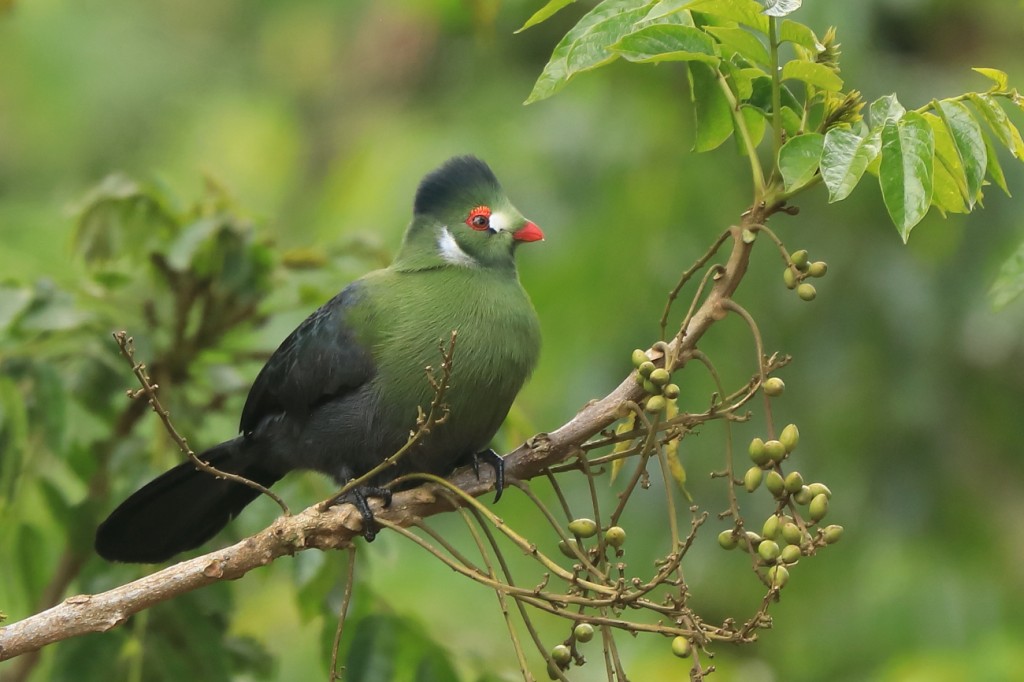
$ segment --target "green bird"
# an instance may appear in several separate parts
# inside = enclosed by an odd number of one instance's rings
[[[439,346],[457,332],[450,387],[445,397],[449,416],[385,472],[350,496],[364,517],[364,536],[372,540],[376,527],[365,497],[376,496],[391,501],[387,483],[409,472],[448,473],[458,464],[483,458],[494,467],[499,496],[503,482],[501,457],[487,448],[536,363],[540,348],[539,322],[529,299],[519,281],[514,258],[518,244],[544,239],[542,231],[514,208],[487,164],[473,156],[455,157],[424,177],[416,192],[412,219],[394,263],[354,281],[300,324],[271,356],[253,383],[241,414],[240,435],[199,455],[219,470],[240,475],[268,487],[293,470],[308,469],[328,474],[341,484],[369,471],[406,444],[420,408],[426,410],[435,395],[424,369],[441,361]],[[147,484],[118,506],[96,531],[95,548],[106,560],[159,563],[209,540],[259,494],[249,486],[217,478],[185,462]]]

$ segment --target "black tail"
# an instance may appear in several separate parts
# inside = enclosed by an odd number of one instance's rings
[[[260,494],[251,487],[221,479],[199,470],[189,461],[168,471],[138,490],[113,511],[97,530],[95,544],[96,553],[108,560],[127,562],[154,563],[166,561],[179,552],[195,548],[209,540]],[[201,458],[221,471],[238,474],[267,487],[279,480],[281,475],[262,468],[249,443],[241,437],[221,444],[201,454]]]

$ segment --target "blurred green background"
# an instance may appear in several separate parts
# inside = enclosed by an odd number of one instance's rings
[[[329,265],[280,282],[266,304],[267,323],[234,343],[265,352],[332,291],[387,259],[400,241],[418,177],[452,154],[474,152],[489,161],[521,211],[545,229],[547,241],[520,251],[520,273],[542,320],[546,340],[541,365],[522,395],[504,445],[561,424],[589,399],[606,394],[627,374],[631,349],[655,341],[665,294],[679,275],[747,205],[749,172],[727,144],[712,155],[694,156],[685,69],[620,64],[576,79],[562,94],[526,109],[521,105],[555,44],[585,9],[578,6],[519,36],[512,33],[539,5],[518,0],[265,1],[219,0],[9,0],[0,3],[0,280],[8,297],[24,284],[72,293],[68,307],[97,305],[86,267],[71,245],[75,211],[87,191],[112,171],[158,184],[184,200],[200,195],[205,175],[223,185],[275,252],[323,255]],[[761,249],[737,297],[759,320],[768,348],[793,354],[776,419],[801,425],[800,469],[834,490],[831,518],[847,527],[843,542],[798,567],[758,644],[716,650],[714,680],[1024,680],[1024,458],[1020,456],[1024,402],[1024,301],[996,313],[985,298],[1000,264],[1023,237],[1020,203],[989,187],[984,209],[971,216],[927,217],[905,248],[888,222],[877,188],[866,182],[847,202],[829,207],[821,190],[801,203],[801,215],[772,223],[788,245],[830,262],[816,302],[804,304],[782,286],[778,257]],[[333,632],[343,557],[310,553],[152,610],[122,630],[49,647],[29,679],[326,679],[325,641]],[[52,351],[75,317],[67,309],[56,323],[28,335],[0,334],[0,361],[52,357],[53,391],[70,393],[58,438],[28,437],[28,455],[0,468],[6,504],[0,534],[0,609],[14,621],[32,612],[68,555],[83,555],[91,531],[54,509],[77,510],[90,521],[177,457],[151,417],[117,450],[110,485],[92,508],[85,477],[61,458],[103,438],[112,427],[79,404],[90,400],[68,350]],[[848,4],[809,0],[795,17],[819,31],[838,25],[846,81],[870,99],[895,91],[907,107],[988,84],[970,66],[1000,67],[1024,85],[1024,7],[1004,0],[864,0]],[[360,551],[355,619],[344,646],[386,651],[385,637],[438,649],[463,680],[518,679],[515,659],[493,594],[463,581],[411,544],[387,533]],[[712,521],[686,564],[695,606],[710,621],[749,615],[759,590],[739,558],[717,550],[713,537],[724,525]],[[191,441],[205,445],[231,436],[245,388],[259,367],[256,359],[226,377],[226,401],[210,414],[179,408]],[[681,448],[699,502],[714,513],[726,505],[706,473],[721,466],[721,429],[713,425]],[[633,680],[687,679],[687,665],[670,657],[665,640],[650,636],[619,640]],[[753,345],[739,323],[728,320],[701,344],[733,386],[753,373]],[[90,557],[75,568],[68,593],[98,591],[145,573]],[[281,491],[295,506],[324,497],[332,486],[311,476],[289,478]],[[628,520],[638,547],[661,538],[663,517],[653,501],[650,519],[636,508]],[[216,542],[258,530],[275,512],[260,502]],[[680,382],[693,411],[706,406],[710,383],[689,368]],[[371,661],[358,680],[415,679],[404,658],[391,676]],[[1006,156],[1009,189],[1024,196],[1024,171]],[[94,327],[90,353],[110,353],[109,328]],[[604,679],[595,642],[591,663],[570,679]],[[524,505],[512,495],[497,508],[514,525]],[[137,312],[124,314],[144,350],[146,331]],[[762,432],[757,418],[735,430],[740,443]],[[437,526],[453,536],[466,533],[458,519],[438,519]],[[552,645],[565,636],[563,627],[545,623],[541,632]],[[207,389],[204,384],[178,391],[182,404]],[[0,679],[13,679],[16,663],[0,664]],[[117,391],[132,384],[126,367],[119,370]],[[417,679],[448,679],[444,666]]]

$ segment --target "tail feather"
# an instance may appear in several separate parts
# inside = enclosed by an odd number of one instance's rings
[[[108,560],[125,562],[154,563],[166,561],[176,554],[197,547],[210,539],[260,494],[257,490],[239,483],[221,479],[198,469],[189,461],[166,472],[137,491],[122,503],[97,529],[95,547],[98,554]],[[221,444],[201,454],[202,459],[221,471],[237,474],[267,487],[279,480],[281,475],[261,467],[251,445],[241,437]]]

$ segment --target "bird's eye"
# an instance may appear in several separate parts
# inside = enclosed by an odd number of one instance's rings
[[[488,206],[478,206],[471,211],[466,221],[469,226],[475,230],[482,231],[487,230],[490,226],[490,218],[491,212]]]

